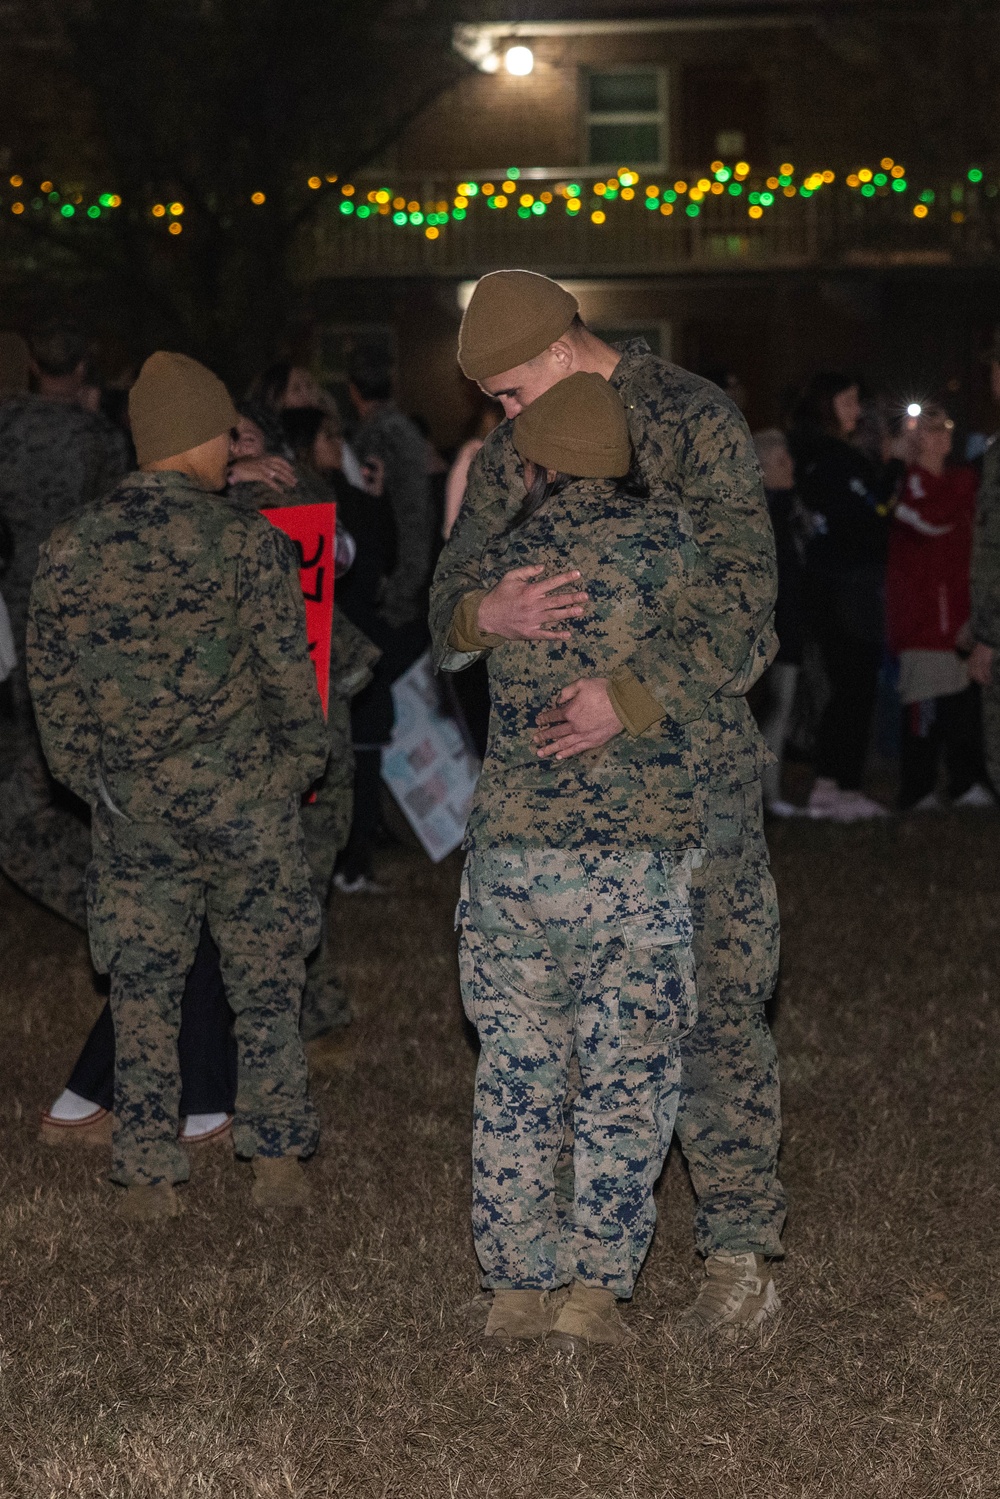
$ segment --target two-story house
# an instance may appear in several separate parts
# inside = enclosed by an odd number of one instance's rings
[[[731,368],[747,390],[747,415],[757,424],[776,419],[790,389],[818,365],[851,364],[903,396],[966,381],[979,331],[1000,311],[995,253],[990,231],[996,186],[979,158],[963,158],[978,141],[948,87],[952,62],[939,50],[941,19],[925,4],[757,3],[568,4],[554,0],[544,5],[514,5],[514,19],[472,20],[455,28],[454,45],[470,65],[466,76],[415,119],[379,165],[348,181],[330,172],[313,180],[326,201],[302,260],[322,326],[321,362],[334,375],[352,339],[380,337],[397,351],[403,403],[426,416],[443,443],[457,440],[469,406],[453,357],[458,319],[474,278],[500,266],[523,266],[556,276],[575,290],[588,323],[608,338],[640,332],[658,350],[695,369]],[[913,80],[929,56],[944,70],[940,85],[913,98]]]

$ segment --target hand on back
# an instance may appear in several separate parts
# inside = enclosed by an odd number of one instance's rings
[[[478,613],[478,626],[483,633],[501,636],[510,640],[569,640],[572,632],[559,626],[565,622],[583,615],[588,596],[585,592],[571,592],[571,585],[581,576],[578,571],[567,572],[552,578],[541,578],[544,569],[540,564],[512,569],[481,601]]]

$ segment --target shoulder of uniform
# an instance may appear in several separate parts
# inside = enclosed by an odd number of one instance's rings
[[[681,418],[692,419],[703,417],[717,421],[721,418],[729,418],[743,425],[743,417],[735,403],[713,382],[651,353],[632,360],[624,374],[624,384],[629,394],[637,394],[662,408],[671,409]]]

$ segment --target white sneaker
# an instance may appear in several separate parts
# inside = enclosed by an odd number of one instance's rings
[[[996,806],[996,800],[990,791],[980,783],[976,783],[971,787],[960,797],[953,802],[953,807],[961,809],[988,809]]]
[[[858,790],[842,791],[839,794],[838,804],[833,814],[835,820],[847,823],[863,820],[889,817],[889,813],[883,805],[869,798]]]
[[[768,815],[778,818],[792,818],[801,815],[802,809],[780,797],[765,803],[765,811]]]
[[[818,819],[835,819],[841,795],[840,790],[835,781],[829,778],[817,777],[808,798],[806,813],[810,817]]]
[[[370,895],[384,895],[390,893],[390,887],[368,876],[362,874],[350,879],[339,871],[334,877],[335,888],[340,892],[347,895],[365,894]]]
[[[914,813],[939,812],[943,810],[943,803],[936,793],[930,792],[907,810]]]
[[[47,1119],[66,1125],[77,1125],[97,1119],[106,1112],[100,1105],[86,1099],[69,1089],[65,1089],[47,1111]]]
[[[179,1138],[183,1143],[196,1143],[222,1134],[229,1128],[231,1120],[227,1113],[190,1114],[183,1120]]]

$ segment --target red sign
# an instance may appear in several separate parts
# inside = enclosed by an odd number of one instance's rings
[[[332,501],[261,510],[261,514],[273,525],[285,532],[295,544],[299,556],[301,584],[304,598],[309,651],[314,664],[323,712],[327,712],[328,702],[333,611],[336,539],[336,503]]]

